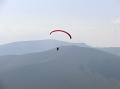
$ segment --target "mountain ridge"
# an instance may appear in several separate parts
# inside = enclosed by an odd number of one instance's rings
[[[22,54],[29,53],[40,52],[44,51],[57,47],[67,45],[76,45],[84,47],[89,47],[85,44],[81,43],[82,44],[75,43],[71,43],[62,41],[52,40],[39,40],[35,41],[27,41],[15,42],[3,45],[0,45],[0,56],[3,55],[7,55]]]
[[[5,55],[14,55],[19,54],[17,55],[21,54],[32,53],[38,52],[41,52],[52,49],[58,47],[62,46],[66,46],[73,45],[81,47],[90,47],[92,46],[89,46],[84,43],[73,43],[61,41],[50,39],[46,39],[48,40],[38,40],[28,41],[24,41],[14,42],[2,45],[0,45],[0,56]],[[95,48],[109,53],[114,54],[120,56],[120,48],[118,47],[106,47],[108,48],[104,47],[96,47],[98,48],[94,47],[93,47],[91,48]]]

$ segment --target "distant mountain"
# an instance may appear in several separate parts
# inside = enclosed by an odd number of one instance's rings
[[[92,48],[85,47],[71,46],[62,46],[57,52],[56,48],[46,51],[42,52],[32,53],[20,55],[15,55],[1,56],[0,59],[0,74],[3,82],[6,89],[120,89],[120,57],[103,51]]]
[[[110,53],[120,56],[120,47],[106,47],[102,48],[97,48],[104,51]]]
[[[0,56],[3,55],[7,55],[22,54],[29,53],[40,52],[44,51],[57,47],[65,45],[74,45],[84,47],[89,47],[89,46],[83,43],[71,43],[62,41],[54,40],[39,40],[35,41],[24,41],[9,43],[4,45],[0,45]]]
[[[89,46],[84,43],[73,43],[61,41],[55,40],[48,39],[50,40],[43,40],[27,41],[23,41],[10,43],[2,45],[0,45],[0,56],[5,55],[10,55],[23,54],[30,53],[41,52],[49,50],[57,47],[64,46],[73,45],[81,47],[92,47],[90,46]],[[99,48],[95,48],[112,54],[114,54],[120,56],[120,48],[118,47],[109,47],[105,48],[104,46],[103,48],[97,47]]]

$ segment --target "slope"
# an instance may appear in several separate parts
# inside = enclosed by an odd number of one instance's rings
[[[107,48],[103,47],[105,48],[97,48],[99,49],[109,53],[114,54],[120,56],[120,47],[105,47]]]
[[[9,89],[120,89],[120,69],[119,71],[120,65],[120,57],[115,55],[113,55],[103,51],[91,48],[72,46],[63,46],[65,47],[60,47],[60,51],[56,51],[56,49],[50,49],[52,50],[36,53],[26,54],[22,55],[4,56],[0,57],[0,62],[5,65],[2,65],[0,70],[1,76],[5,86]]]

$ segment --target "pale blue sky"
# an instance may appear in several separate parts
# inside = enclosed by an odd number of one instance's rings
[[[3,1],[0,7],[0,44],[3,44],[16,41],[29,40],[36,40],[53,39],[67,41],[71,42],[84,43],[88,44],[88,45],[100,47],[101,46],[105,47],[108,46],[119,46],[120,48],[120,0],[5,0]],[[63,29],[69,32],[70,32],[73,37],[72,41],[64,34],[54,34],[51,36],[49,36],[49,32],[55,29]]]

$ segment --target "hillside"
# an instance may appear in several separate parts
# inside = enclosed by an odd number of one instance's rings
[[[102,48],[97,48],[99,49],[109,53],[114,54],[120,56],[120,47],[104,47]]]
[[[115,55],[92,48],[81,47],[73,46],[64,46],[59,48],[61,49],[58,52],[56,49],[52,49],[47,51],[35,53],[26,54],[22,55],[17,55],[1,56],[0,59],[0,73],[2,80],[3,83],[6,88],[7,89],[120,89],[120,69],[119,71],[120,65],[120,57]]]

